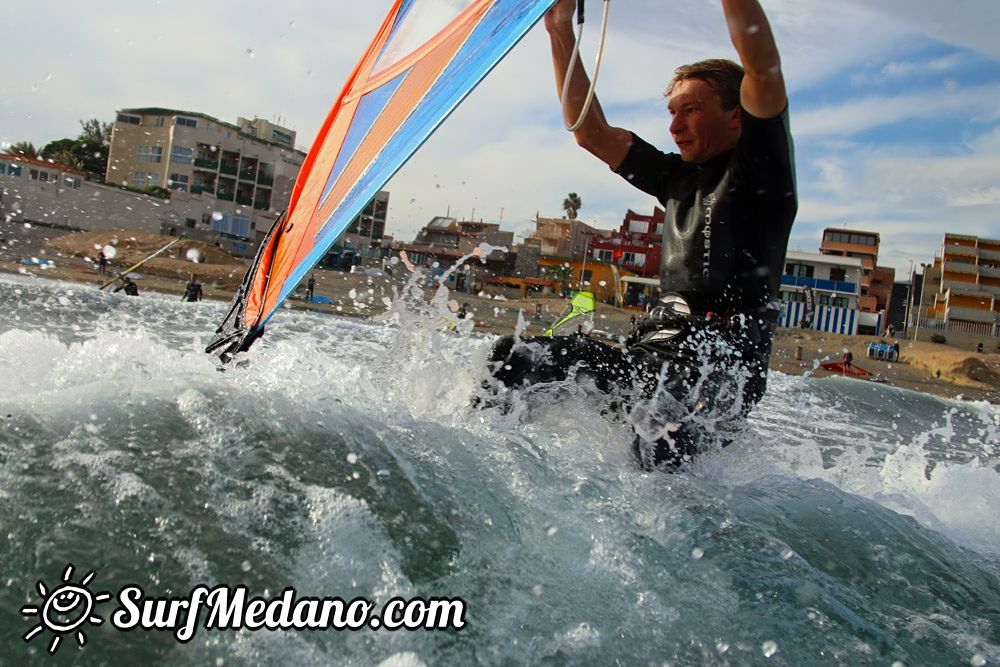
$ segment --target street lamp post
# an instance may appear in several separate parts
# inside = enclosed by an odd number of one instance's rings
[[[922,272],[922,276],[920,294],[916,309],[916,321],[913,340],[915,343],[918,339],[924,290],[927,278],[927,270],[928,264],[925,263],[921,263]]]
[[[585,233],[585,246],[583,256],[583,261],[581,269],[580,282],[579,280],[581,291],[584,286],[585,275],[585,271],[589,246],[590,233]]]

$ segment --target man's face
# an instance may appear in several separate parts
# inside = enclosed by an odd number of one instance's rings
[[[691,78],[678,81],[674,86],[669,97],[668,110],[672,118],[669,129],[683,160],[688,162],[701,163],[735,146],[740,134],[740,112],[738,107],[728,111],[723,109],[721,100],[708,83],[700,79]]]

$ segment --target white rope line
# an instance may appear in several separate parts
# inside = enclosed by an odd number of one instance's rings
[[[577,120],[571,124],[564,123],[566,131],[574,132],[581,127],[588,114],[594,97],[601,66],[605,42],[609,10],[610,0],[604,0],[600,37],[591,84],[581,112]],[[568,98],[569,87],[575,64],[578,59],[583,30],[583,22],[579,20],[577,37],[564,82],[561,99],[562,107],[565,111]]]

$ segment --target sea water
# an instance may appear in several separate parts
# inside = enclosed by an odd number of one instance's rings
[[[709,452],[680,474],[643,473],[631,465],[629,425],[604,418],[586,395],[568,386],[512,411],[472,410],[469,400],[481,380],[490,342],[398,297],[389,323],[368,323],[311,312],[282,310],[243,364],[223,370],[203,351],[226,305],[144,293],[137,299],[25,275],[0,279],[0,661],[4,664],[352,664],[356,665],[575,664],[983,665],[1000,662],[1000,409],[987,404],[944,400],[871,383],[771,374],[768,392],[734,445]],[[461,630],[199,630],[183,644],[170,629],[121,631],[110,621],[125,586],[139,586],[148,597],[185,599],[196,586],[244,586],[249,595],[272,599],[291,587],[299,597],[460,599],[466,604]],[[109,593],[72,632],[39,623],[54,588],[83,584],[94,595]]]

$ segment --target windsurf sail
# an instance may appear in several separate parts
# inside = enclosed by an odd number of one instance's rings
[[[595,312],[596,308],[596,300],[593,293],[588,291],[579,291],[571,300],[567,309],[554,324],[545,331],[544,335],[549,336],[555,335],[555,332],[565,327],[574,320],[588,313]]]
[[[288,207],[267,234],[208,350],[226,359],[247,348],[262,334],[266,323],[313,266],[317,264],[364,207],[456,107],[528,31],[556,0],[396,0],[367,50],[361,58],[328,115],[301,168]]]

